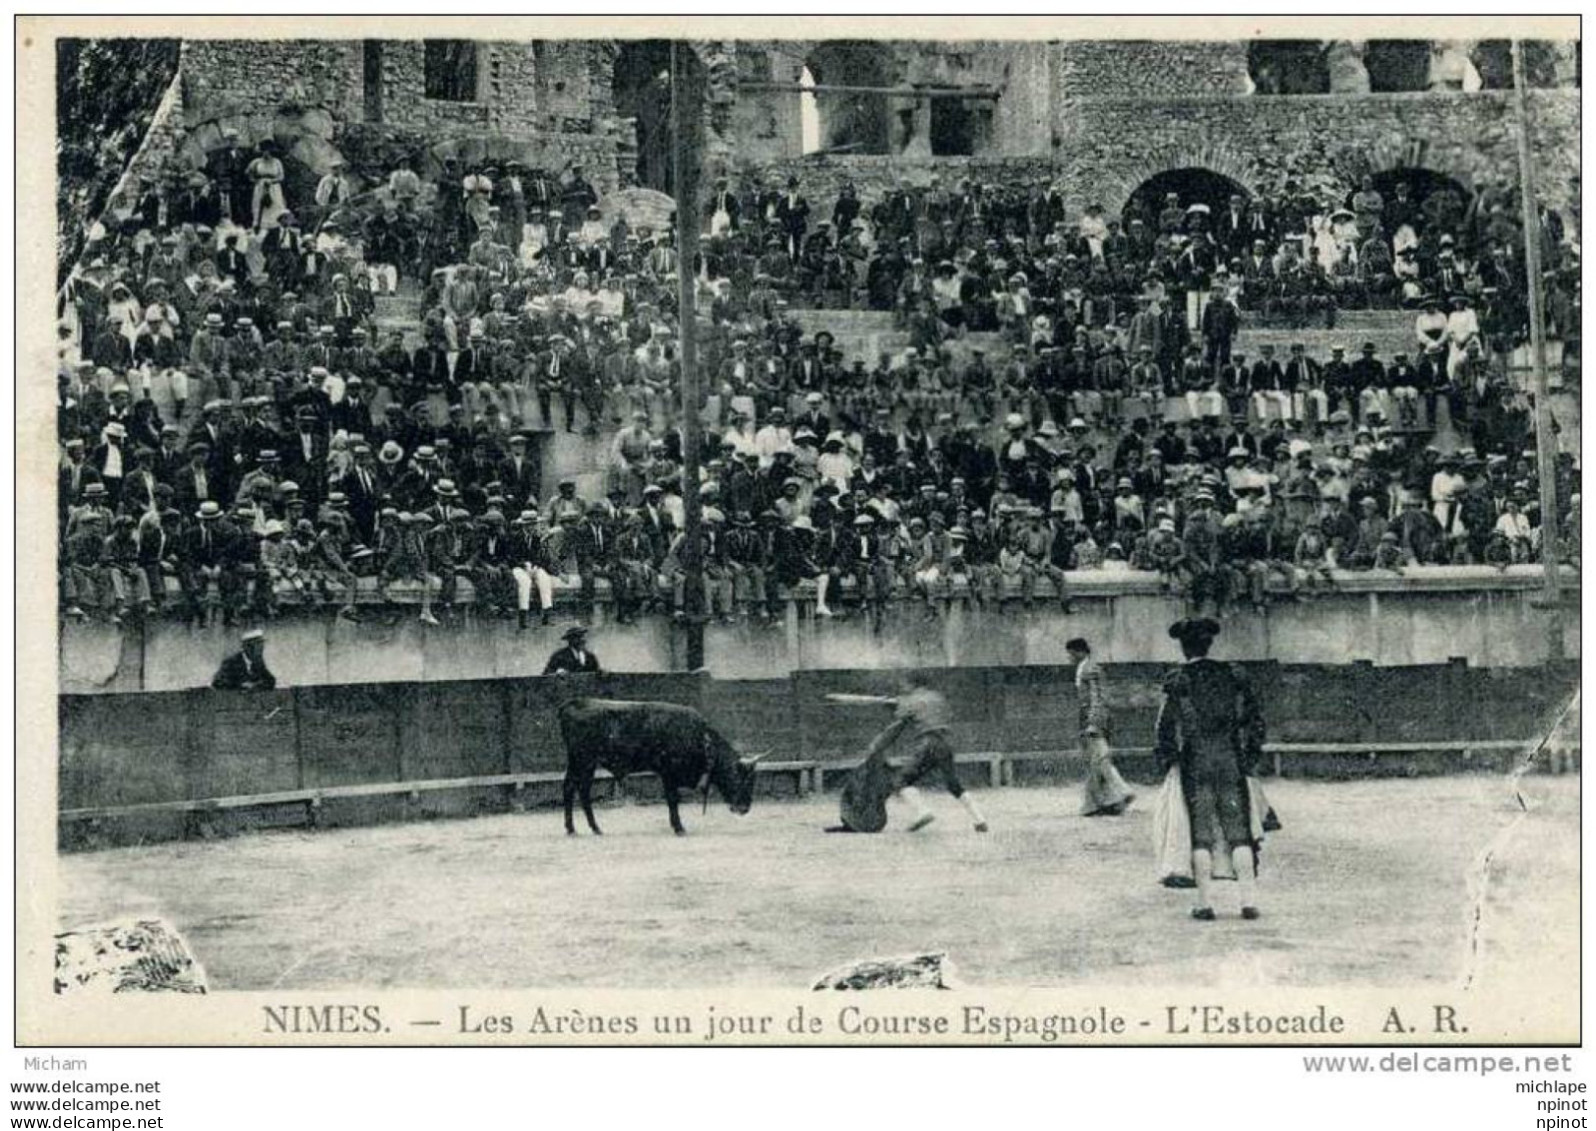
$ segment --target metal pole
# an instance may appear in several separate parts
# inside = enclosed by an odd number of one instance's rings
[[[1541,226],[1531,150],[1532,127],[1524,71],[1521,40],[1512,39],[1511,46],[1518,131],[1518,153],[1523,220],[1526,279],[1531,341],[1532,384],[1535,403],[1535,422],[1541,520],[1541,559],[1543,567],[1543,599],[1551,606],[1558,602],[1557,536],[1558,528],[1555,475],[1555,442],[1545,358],[1544,314],[1541,290],[1540,245]]]
[[[696,263],[699,239],[697,182],[699,161],[697,135],[701,126],[702,102],[695,84],[684,81],[680,52],[692,50],[690,46],[674,39],[671,44],[671,113],[678,263],[679,305],[680,414],[682,433],[682,491],[684,507],[684,534],[681,559],[684,576],[684,615],[687,638],[686,661],[689,672],[704,668],[704,600],[701,528],[700,469],[701,415],[696,353]]]
[[[790,92],[820,94],[839,93],[878,94],[903,98],[946,98],[996,100],[1001,97],[1003,91],[992,87],[922,87],[906,86],[894,87],[816,83],[812,85],[797,83],[769,83],[749,82],[736,85],[739,92]]]

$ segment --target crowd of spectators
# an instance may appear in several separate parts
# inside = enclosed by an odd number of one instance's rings
[[[704,204],[698,353],[706,387],[703,464],[705,601],[713,616],[770,619],[788,594],[813,590],[817,616],[916,596],[930,614],[952,595],[984,604],[1072,603],[1069,575],[1088,570],[1152,570],[1200,611],[1309,596],[1338,570],[1535,561],[1542,541],[1529,404],[1506,365],[1523,332],[1521,258],[1510,191],[1493,181],[1470,201],[1383,199],[1367,181],[1345,210],[1329,210],[1293,183],[1220,213],[1171,198],[1157,216],[1068,215],[1056,188],[973,184],[894,189],[868,202],[846,186],[825,219],[815,215],[796,178],[779,187],[716,181]],[[399,166],[381,184],[360,186],[335,166],[303,200],[287,199],[283,161],[269,142],[248,150],[229,137],[202,168],[162,182],[133,180],[101,223],[62,297],[58,384],[62,612],[120,620],[172,606],[192,620],[274,615],[283,603],[327,601],[359,620],[363,588],[417,595],[428,624],[470,599],[479,612],[545,623],[562,578],[588,606],[604,580],[618,619],[684,608],[676,292],[679,263],[673,235],[603,213],[582,168]],[[1232,347],[1243,307],[1304,320],[1358,304],[1414,308],[1412,351],[1382,358],[1373,342],[1248,359]],[[828,331],[805,332],[799,308],[889,310],[910,344],[873,358],[845,357]],[[579,498],[574,481],[543,484],[538,446],[559,429],[604,438],[610,458],[603,498]],[[1577,237],[1548,211],[1542,233],[1563,355],[1577,365]],[[1559,464],[1557,557],[1577,561],[1578,485],[1569,459]],[[383,295],[420,296],[419,342],[378,323]]]

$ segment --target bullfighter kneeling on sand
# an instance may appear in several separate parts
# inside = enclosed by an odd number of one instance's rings
[[[939,779],[946,790],[964,806],[977,832],[988,832],[987,820],[958,778],[954,752],[948,736],[952,715],[945,698],[910,675],[903,682],[901,694],[897,698],[835,694],[827,697],[834,701],[888,704],[896,709],[893,722],[876,736],[844,797],[843,824],[827,831],[846,832],[878,832],[885,824],[880,798],[848,796],[853,793],[875,793],[892,781],[883,771],[886,752],[908,731],[913,754],[891,787],[893,795],[907,805],[911,813],[909,832],[921,830],[936,818],[925,806],[917,784],[928,778]],[[867,813],[872,818],[861,822],[858,817]]]

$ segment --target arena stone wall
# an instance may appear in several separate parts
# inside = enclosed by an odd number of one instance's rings
[[[785,623],[706,626],[707,670],[722,678],[781,678],[803,670],[1060,664],[1066,662],[1062,644],[1074,635],[1086,636],[1105,663],[1169,663],[1180,657],[1166,627],[1182,614],[1180,599],[1159,593],[1155,579],[1137,582],[1115,596],[1104,595],[1111,586],[1081,576],[1073,615],[1065,616],[1046,600],[1030,611],[980,612],[956,606],[940,619],[927,619],[919,606],[904,605],[880,634],[857,618],[817,623],[790,606]],[[1225,659],[1338,665],[1362,662],[1391,668],[1461,659],[1480,667],[1523,668],[1553,659],[1550,614],[1534,605],[1537,593],[1528,573],[1513,578],[1513,587],[1430,588],[1347,578],[1348,591],[1322,595],[1305,604],[1276,604],[1269,615],[1229,617],[1215,653]],[[286,614],[269,626],[269,661],[283,685],[526,677],[537,674],[558,640],[552,629],[518,632],[513,622],[474,617],[463,625],[429,629],[401,606],[356,625],[334,619],[330,610]],[[96,623],[62,625],[59,654],[61,690],[84,694],[159,691],[207,686],[222,656],[234,645],[233,632],[222,628],[192,629],[174,620],[153,620],[140,631]],[[614,624],[603,605],[591,639],[608,670],[638,673],[680,671],[686,667],[685,635],[667,619],[647,616],[631,626]],[[1560,652],[1567,657],[1580,655],[1578,609],[1562,610]]]

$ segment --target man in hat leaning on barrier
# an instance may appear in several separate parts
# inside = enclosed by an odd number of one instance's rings
[[[561,637],[567,642],[551,655],[544,669],[543,675],[574,673],[601,674],[602,668],[596,656],[588,650],[586,642],[587,628],[578,624],[568,627]]]
[[[225,657],[210,684],[214,690],[240,690],[275,689],[277,680],[264,661],[264,632],[257,627],[242,632],[240,650]]]

